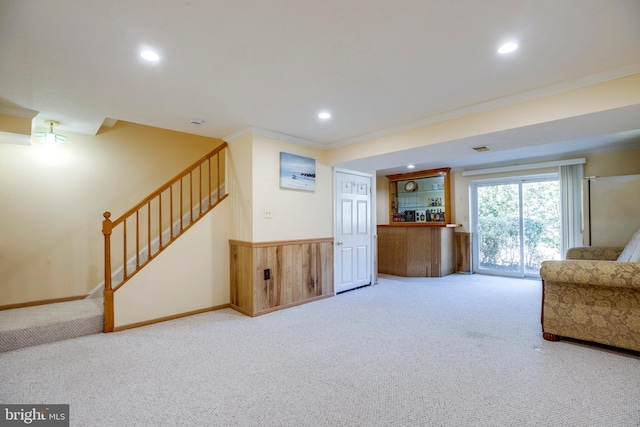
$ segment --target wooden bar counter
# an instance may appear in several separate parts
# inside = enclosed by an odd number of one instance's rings
[[[378,241],[378,273],[410,277],[442,277],[454,273],[456,262],[455,240],[454,231],[461,224],[429,225],[410,223],[400,225],[396,223],[390,225],[377,225]]]

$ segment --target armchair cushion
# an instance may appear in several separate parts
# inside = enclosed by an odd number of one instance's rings
[[[608,261],[588,260],[568,260],[564,261],[544,261],[540,272],[541,276],[545,282],[550,282],[580,285],[591,287],[601,286],[602,287],[623,287],[634,289],[640,292],[640,263]]]
[[[566,257],[567,260],[601,260],[616,261],[625,248],[621,247],[594,247],[589,246],[585,247],[574,247],[567,250]]]

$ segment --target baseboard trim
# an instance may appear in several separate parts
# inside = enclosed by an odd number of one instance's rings
[[[119,326],[113,328],[113,332],[116,332],[139,327],[146,326],[153,324],[176,319],[218,310],[232,307],[231,304],[224,304],[216,306],[195,310],[174,315],[166,316],[146,321],[138,322],[125,325]]]
[[[290,303],[266,309],[255,313],[241,308],[231,303],[229,307],[241,313],[251,317],[255,317],[266,314],[285,309],[324,299],[335,296],[332,294],[327,294],[310,298],[303,300]]]
[[[77,296],[67,297],[33,301],[29,302],[12,304],[0,306],[0,311],[21,308],[43,305],[56,303],[73,301],[80,300],[87,298],[87,295],[81,295]]]

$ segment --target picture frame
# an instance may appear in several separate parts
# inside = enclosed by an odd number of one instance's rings
[[[280,152],[280,188],[305,191],[315,192],[316,182],[316,159],[306,157],[284,152]]]

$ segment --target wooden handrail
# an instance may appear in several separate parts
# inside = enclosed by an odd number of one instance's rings
[[[226,187],[221,176],[220,161],[221,154],[227,146],[225,142],[181,172],[115,220],[111,221],[111,212],[105,212],[102,228],[105,252],[104,313],[104,332],[112,332],[114,328],[114,293],[185,231],[228,196],[221,193]],[[114,272],[112,264],[113,256],[112,238],[115,230],[121,223],[122,257],[122,279],[114,286],[113,280]],[[163,224],[162,205],[163,194],[169,198],[169,228],[167,238],[162,236],[167,231]],[[179,183],[179,220],[174,221],[174,187]],[[133,240],[128,240],[127,220],[134,216],[130,221],[135,223]],[[189,180],[188,189],[189,193],[188,207],[185,206],[183,178]],[[203,198],[203,165],[208,169],[206,194]],[[212,166],[215,166],[217,172],[215,187],[212,188]],[[158,220],[157,236],[152,230],[153,225],[152,217]],[[194,206],[194,185],[196,186],[198,201]],[[141,211],[148,216],[146,221],[140,221]],[[195,183],[193,175],[197,169],[198,178]],[[153,249],[154,238],[157,239],[157,249]],[[211,159],[216,155],[216,162],[212,165]],[[133,262],[132,271],[128,267],[129,262]],[[174,231],[175,226],[179,227],[179,231]],[[211,200],[215,191],[215,201]],[[197,214],[193,214],[197,205]],[[152,211],[152,204],[157,202]],[[206,208],[202,207],[206,200]],[[131,251],[136,251],[132,257]],[[130,249],[128,244],[134,245]]]

